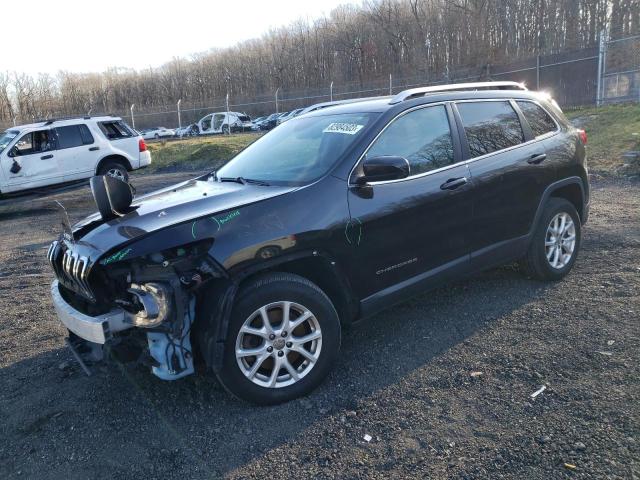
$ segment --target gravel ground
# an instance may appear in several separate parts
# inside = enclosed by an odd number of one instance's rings
[[[309,397],[276,407],[256,408],[229,397],[211,376],[193,377],[167,384],[140,369],[104,369],[91,378],[85,376],[62,344],[65,332],[55,317],[49,294],[50,271],[45,259],[46,248],[60,228],[51,198],[0,208],[0,228],[4,245],[0,258],[0,478],[234,478],[629,478],[640,479],[640,184],[601,179],[594,184],[591,222],[584,229],[583,248],[573,273],[559,283],[545,284],[525,279],[512,266],[493,270],[422,296],[356,326],[345,335],[340,363],[324,384]],[[93,209],[87,188],[53,196],[66,204],[76,219]],[[184,174],[133,177],[141,192],[184,178]],[[534,399],[530,396],[542,386],[547,388]]]

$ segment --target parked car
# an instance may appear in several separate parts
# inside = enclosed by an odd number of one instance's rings
[[[339,354],[342,327],[450,280],[508,262],[519,261],[527,274],[541,280],[560,280],[572,270],[581,244],[581,228],[588,218],[590,197],[585,153],[586,133],[572,127],[553,100],[513,82],[490,82],[411,89],[389,98],[333,106],[295,118],[254,142],[219,170],[138,198],[129,208],[121,202],[129,186],[109,178],[109,189],[120,201],[121,216],[113,216],[99,193],[96,199],[100,212],[82,221],[50,247],[48,256],[57,278],[52,285],[53,304],[70,333],[70,344],[79,358],[101,359],[104,344],[112,353],[125,344],[129,356],[136,349],[158,378],[175,379],[194,373],[194,360],[213,371],[230,393],[257,404],[275,404],[307,394],[325,378]]]
[[[172,137],[176,134],[175,130],[164,128],[166,127],[155,127],[151,128],[140,130],[141,135],[145,140],[165,138],[166,137]]]
[[[197,124],[192,124],[179,128],[175,130],[175,136],[180,138],[184,137],[195,136],[199,135],[199,129]]]
[[[127,180],[129,171],[148,166],[151,162],[151,156],[143,139],[119,117],[105,116],[101,117],[84,117],[44,121],[10,128],[0,135],[0,193],[5,194],[28,191],[37,188],[57,185],[89,178],[98,174],[105,174]]]
[[[201,134],[208,134],[237,132],[254,130],[254,126],[249,116],[243,113],[235,112],[219,112],[206,115],[197,124]]]
[[[262,123],[260,128],[263,130],[270,130],[276,127],[277,125],[277,120],[282,116],[288,112],[282,112],[280,113],[274,113],[268,116]]]
[[[278,124],[278,125],[296,117],[298,115],[305,109],[301,108],[299,109],[293,110],[284,114],[278,118],[276,123]]]

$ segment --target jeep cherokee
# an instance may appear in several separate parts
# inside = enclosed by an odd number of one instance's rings
[[[533,92],[512,81],[415,88],[391,97],[335,105],[289,120],[249,146],[217,171],[132,200],[127,183],[105,177],[93,177],[92,187],[100,212],[65,230],[47,254],[56,275],[51,290],[57,314],[69,331],[68,343],[84,368],[106,356],[146,363],[160,379],[174,380],[193,373],[197,364],[214,372],[227,390],[243,399],[260,404],[274,404],[307,394],[329,373],[340,349],[341,327],[450,280],[508,262],[519,261],[527,275],[542,280],[558,280],[568,274],[575,262],[589,209],[589,187],[585,157],[586,134],[572,127],[549,95]]]

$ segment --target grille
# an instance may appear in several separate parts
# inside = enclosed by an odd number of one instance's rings
[[[71,288],[78,293],[92,300],[95,298],[87,278],[90,264],[89,259],[74,252],[68,248],[64,248],[62,243],[58,241],[54,241],[49,248],[47,256],[50,263],[58,279],[66,286]],[[59,254],[63,252],[61,260]]]

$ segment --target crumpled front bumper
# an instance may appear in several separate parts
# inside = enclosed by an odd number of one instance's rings
[[[72,332],[81,338],[94,343],[103,344],[110,338],[113,333],[131,328],[133,326],[129,314],[122,309],[117,308],[105,314],[94,317],[86,315],[76,309],[66,302],[60,293],[59,288],[59,284],[56,279],[51,286],[51,294],[55,310],[60,321]]]

